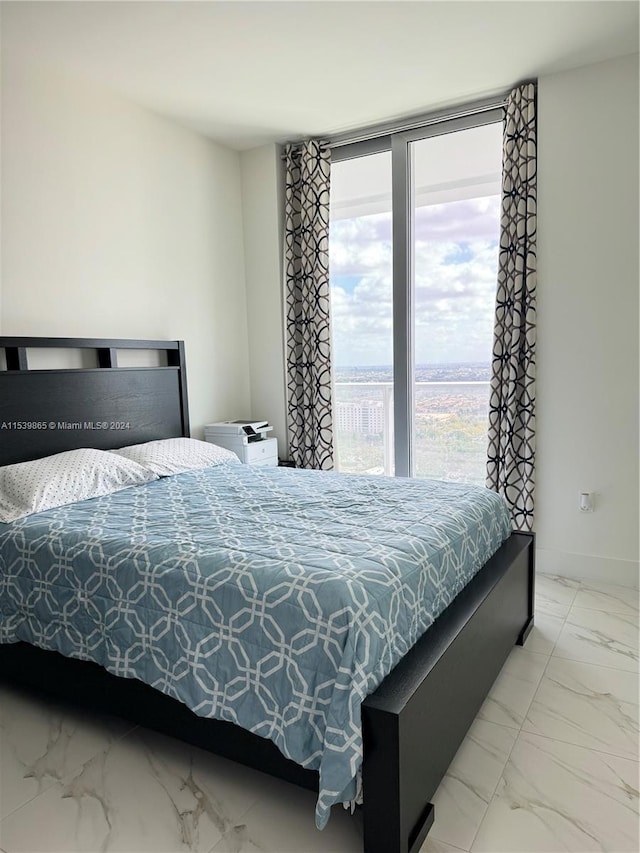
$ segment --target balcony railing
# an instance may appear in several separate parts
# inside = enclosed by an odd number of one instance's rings
[[[484,484],[485,477],[489,387],[489,381],[419,381],[414,383],[414,455],[416,476]],[[393,382],[341,382],[335,382],[334,415],[338,469],[344,471],[392,475],[394,471],[393,414]]]

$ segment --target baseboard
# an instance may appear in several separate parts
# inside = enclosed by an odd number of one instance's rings
[[[536,553],[536,572],[559,575],[565,577],[598,581],[634,588],[638,588],[639,584],[640,565],[638,561],[614,559],[598,556],[577,554],[537,548]]]

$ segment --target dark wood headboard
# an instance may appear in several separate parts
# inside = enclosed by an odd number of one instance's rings
[[[189,435],[189,421],[184,343],[180,341],[163,341],[63,338],[0,337],[0,357],[4,349],[6,369],[0,369],[0,465],[10,464],[82,447],[91,447],[106,450],[151,440]],[[93,349],[98,367],[28,369],[28,349]],[[117,367],[117,351],[132,350],[160,350],[166,360],[166,366],[138,367]]]

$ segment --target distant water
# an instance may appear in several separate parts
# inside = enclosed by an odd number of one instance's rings
[[[468,363],[432,364],[415,365],[414,377],[416,382],[486,382],[491,380],[491,364],[472,362]],[[391,365],[381,365],[379,366],[334,366],[334,381],[339,382],[393,382],[393,369]]]

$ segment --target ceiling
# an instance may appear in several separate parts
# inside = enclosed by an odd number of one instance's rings
[[[422,0],[332,0],[276,2],[272,0],[166,0],[162,2],[54,2],[42,2],[2,2],[3,86],[10,78],[12,62],[34,62],[75,74],[115,90],[141,105],[240,151],[273,141],[334,134],[404,116],[418,114],[499,93],[522,80],[638,52],[638,0]]]

